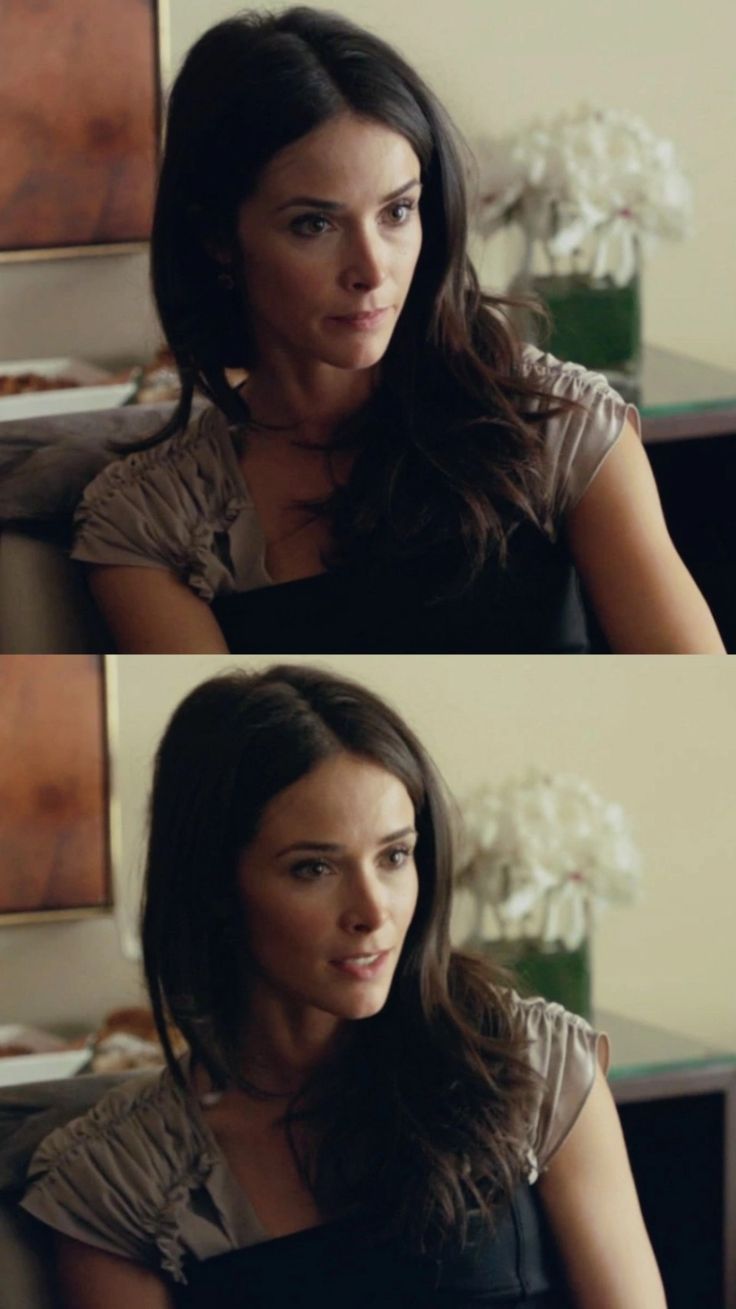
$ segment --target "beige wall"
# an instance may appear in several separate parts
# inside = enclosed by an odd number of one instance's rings
[[[506,132],[534,116],[555,115],[585,99],[638,112],[652,130],[673,140],[691,175],[696,195],[696,234],[685,243],[663,242],[645,270],[645,336],[648,341],[732,368],[736,333],[736,254],[732,235],[736,222],[736,177],[728,162],[732,158],[736,97],[732,55],[736,42],[736,9],[731,0],[709,0],[706,22],[702,6],[658,0],[566,0],[549,7],[532,0],[499,6],[487,0],[428,0],[403,6],[384,0],[315,0],[315,8],[336,8],[394,42],[412,60],[438,92],[466,134]],[[157,342],[157,330],[148,295],[145,256],[137,255],[0,266],[0,359],[69,354],[113,364],[148,357]],[[205,27],[242,8],[228,0],[170,0],[170,65],[175,68],[187,48]],[[488,286],[502,286],[513,254],[503,239],[499,247],[477,252]]]
[[[624,805],[645,858],[644,902],[608,912],[595,941],[595,990],[597,1004],[736,1050],[736,999],[732,966],[736,913],[736,810],[732,798],[736,763],[736,661],[716,658],[556,659],[552,657],[336,656],[311,659],[362,679],[401,709],[430,748],[451,787],[460,795],[482,780],[498,781],[533,764],[584,776],[606,797]],[[105,1009],[137,997],[137,965],[123,960],[111,921],[0,930],[0,1020],[96,1022]],[[269,664],[269,657],[128,657],[117,660],[120,716],[117,777],[123,816],[122,875],[134,892],[140,859],[150,760],[158,738],[173,707],[191,687],[221,668]]]

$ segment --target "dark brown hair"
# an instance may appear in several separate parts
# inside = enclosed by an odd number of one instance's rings
[[[407,138],[421,163],[423,243],[410,290],[381,365],[379,384],[370,401],[336,430],[333,446],[348,444],[358,451],[348,483],[313,508],[329,518],[335,560],[416,555],[447,540],[459,553],[454,590],[470,584],[494,548],[504,558],[508,534],[520,520],[541,524],[543,513],[543,423],[547,418],[586,406],[563,397],[550,409],[551,395],[522,373],[522,342],[507,310],[522,307],[548,323],[549,312],[535,299],[484,294],[467,251],[468,205],[464,154],[471,155],[441,104],[410,65],[388,43],[336,14],[300,6],[278,14],[245,12],[213,26],[190,49],[171,91],[152,236],[152,285],[160,319],[179,372],[182,395],[168,423],[152,437],[125,450],[144,449],[183,429],[189,420],[195,389],[211,399],[242,435],[252,418],[245,398],[229,381],[225,369],[251,369],[257,361],[239,275],[237,290],[222,290],[222,266],[211,249],[231,249],[238,273],[236,229],[239,204],[254,191],[263,168],[277,152],[344,110],[387,126]]]
[[[510,994],[486,960],[450,948],[449,928],[454,842],[453,809],[438,772],[415,735],[391,707],[359,684],[314,667],[288,664],[255,673],[238,671],[217,676],[192,691],[174,712],[156,754],[141,929],[145,972],[155,1019],[172,1076],[182,1091],[187,1085],[170,1043],[167,1022],[173,1021],[216,1085],[253,1090],[241,1067],[239,1045],[247,972],[242,909],[236,883],[237,856],[253,837],[268,801],[328,757],[344,750],[377,763],[403,782],[415,807],[419,896],[385,1006],[376,1016],[347,1024],[347,1042],[290,1102],[285,1118],[297,1162],[323,1211],[337,1215],[357,1208],[380,1232],[401,1233],[419,1250],[451,1235],[464,1236],[471,1207],[493,1221],[497,1203],[519,1183],[538,1080],[524,1056],[525,1042],[516,1026]],[[317,1147],[306,1155],[295,1146],[293,1124],[311,1123]]]

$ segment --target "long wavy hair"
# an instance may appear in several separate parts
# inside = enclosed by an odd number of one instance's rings
[[[252,840],[267,803],[329,756],[345,751],[378,764],[403,782],[414,806],[417,831],[418,900],[386,1002],[379,1014],[347,1024],[348,1038],[289,1103],[283,1118],[297,1165],[324,1212],[337,1216],[358,1210],[370,1230],[401,1235],[420,1251],[453,1236],[465,1239],[470,1211],[477,1208],[491,1223],[520,1180],[539,1080],[525,1057],[526,1040],[517,1028],[507,977],[479,956],[450,949],[449,926],[456,820],[440,775],[417,738],[392,708],[361,685],[314,667],[288,664],[257,672],[237,671],[215,676],[192,691],[174,712],[156,754],[141,927],[145,974],[156,1023],[172,1078],[185,1091],[186,1079],[171,1046],[170,1023],[177,1027],[217,1088],[232,1084],[252,1094],[255,1089],[243,1070],[240,1037],[247,998],[247,949],[236,875],[239,852]],[[312,1145],[296,1144],[306,1122]]]
[[[409,64],[386,42],[336,14],[300,6],[278,14],[247,12],[217,23],[190,49],[171,91],[151,244],[152,287],[161,323],[179,373],[182,393],[169,421],[149,439],[124,449],[145,449],[186,427],[196,390],[216,404],[242,438],[253,421],[246,398],[229,380],[226,369],[251,371],[258,362],[238,260],[236,233],[239,205],[256,190],[262,170],[279,151],[345,110],[384,125],[407,139],[421,163],[423,243],[408,296],[380,366],[378,382],[369,401],[335,430],[332,447],[350,446],[356,453],[348,483],[310,507],[330,520],[334,562],[362,558],[415,556],[445,541],[460,551],[454,590],[469,586],[494,548],[503,560],[510,532],[520,521],[543,522],[543,421],[585,405],[564,397],[551,408],[551,395],[522,373],[522,342],[507,310],[521,307],[549,324],[549,312],[534,298],[485,295],[467,251],[468,203],[465,160],[470,170],[472,156],[442,105]],[[223,289],[221,250],[231,250],[237,277],[236,289]]]

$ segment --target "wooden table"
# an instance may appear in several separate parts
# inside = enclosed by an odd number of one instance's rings
[[[597,1011],[593,1024],[610,1035],[613,1064],[608,1077],[619,1111],[644,1216],[665,1283],[668,1309],[736,1309],[736,1054],[717,1052],[694,1040],[605,1011]]]
[[[736,652],[736,372],[652,346],[644,346],[641,379],[636,387],[616,386],[626,398],[636,402],[642,417],[643,438],[655,476],[671,534],[678,550],[709,603],[729,652]]]

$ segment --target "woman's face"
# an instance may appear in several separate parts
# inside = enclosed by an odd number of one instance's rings
[[[276,154],[261,174],[257,190],[239,209],[238,240],[250,323],[261,358],[308,368],[318,362],[342,369],[366,369],[377,363],[385,352],[407,296],[421,248],[422,234],[419,212],[420,162],[407,139],[379,123],[345,113],[333,118]],[[370,312],[375,317],[355,319]]]
[[[315,1010],[342,1019],[360,1019],[376,1014],[385,1002],[417,901],[418,883],[414,854],[416,836],[413,805],[402,782],[375,763],[345,752],[328,758],[275,797],[265,808],[256,836],[241,854],[237,876],[251,970],[247,979],[249,1004],[275,1000],[292,1020]]]

